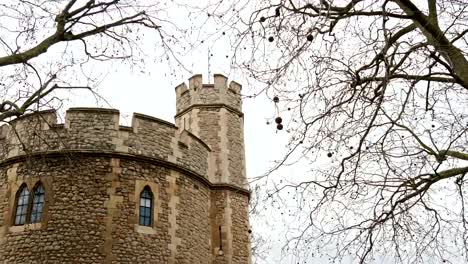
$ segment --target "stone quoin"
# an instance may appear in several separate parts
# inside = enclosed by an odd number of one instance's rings
[[[244,147],[241,85],[233,81],[228,84],[226,76],[214,74],[214,84],[203,84],[201,74],[190,77],[188,87],[185,83],[176,87],[176,109],[175,124],[141,114],[134,113],[131,126],[119,126],[119,111],[112,109],[88,108],[71,108],[66,113],[64,124],[57,124],[56,112],[51,110],[25,115],[1,127],[0,134],[0,263],[227,263],[240,264],[251,263],[250,232],[248,217],[249,192],[246,179]]]

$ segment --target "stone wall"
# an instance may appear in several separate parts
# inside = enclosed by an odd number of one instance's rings
[[[230,151],[228,157],[228,161],[226,164],[229,175],[229,182],[238,186],[246,186],[245,156],[244,146],[243,123],[243,119],[240,119],[237,114],[229,111],[225,111],[226,121],[226,136],[227,142],[226,144],[230,146]]]
[[[209,145],[211,149],[211,172],[209,170],[210,180],[219,183],[226,183],[233,184],[242,188],[247,188],[246,178],[243,127],[243,119],[240,90],[242,86],[232,81],[228,87],[227,82],[227,78],[221,75],[214,75],[214,84],[202,84],[202,75],[196,75],[189,79],[189,88],[184,84],[179,85],[176,89],[177,99],[177,105],[176,124],[180,127],[191,132]]]
[[[231,217],[232,237],[232,258],[231,263],[250,263],[251,258],[250,253],[250,235],[251,231],[250,229],[248,216],[249,214],[249,201],[247,197],[241,193],[233,191],[227,191],[230,195],[230,207],[232,211]]]
[[[218,264],[233,263],[250,263],[251,258],[250,253],[250,230],[248,218],[248,208],[249,199],[241,193],[229,190],[217,190],[211,192],[211,209],[212,227],[213,255],[215,256],[214,263]],[[219,255],[218,253],[221,248],[223,254]],[[221,236],[219,231],[221,227]]]
[[[210,145],[212,151],[217,154],[222,152],[221,144],[222,136],[220,132],[219,126],[220,120],[220,108],[202,108],[197,111],[195,117],[191,118],[190,127],[196,126],[200,128],[197,134],[206,142]],[[213,180],[217,182],[223,182],[222,175],[227,176],[224,170],[223,165],[223,160],[221,155],[212,155],[213,172]],[[227,151],[227,148],[223,149]]]
[[[2,199],[0,206],[3,218],[0,224],[0,259],[5,263],[70,263],[76,260],[82,263],[98,263],[104,260],[106,254],[103,250],[105,229],[104,220],[107,214],[105,204],[106,200],[107,184],[104,176],[107,172],[106,168],[108,161],[98,158],[91,158],[65,157],[59,159],[49,160],[30,160],[1,167],[0,187],[2,186],[0,193],[6,194]],[[48,182],[45,187],[47,208],[44,210],[45,214],[41,223],[18,226],[12,224],[13,218],[14,198],[18,188],[22,182]]]
[[[210,187],[197,180],[162,166],[141,161],[109,157],[75,155],[71,156],[58,156],[46,159],[33,159],[4,166],[0,168],[0,218],[0,263],[42,263],[195,263],[207,263],[211,260],[210,223]],[[46,215],[41,223],[18,226],[12,225],[13,215],[11,203],[20,184],[25,181],[46,183],[46,203],[48,208],[44,211]],[[138,229],[138,217],[136,213],[139,203],[135,198],[135,193],[139,193],[136,182],[151,186],[155,196],[155,222],[152,230]],[[8,171],[15,167],[15,172],[7,177]],[[173,257],[173,262],[168,261]]]
[[[57,124],[56,112],[51,110],[24,116],[14,121],[9,125],[2,126],[0,136],[0,159],[2,160],[20,155],[28,155],[40,152],[64,151],[75,150],[97,152],[117,152],[147,156],[178,164],[203,176],[208,176],[208,162],[210,158],[210,147],[192,134],[185,132],[182,136],[174,124],[152,117],[135,113],[132,120],[132,127],[119,126],[119,111],[112,109],[88,108],[72,108],[67,111],[64,124]]]

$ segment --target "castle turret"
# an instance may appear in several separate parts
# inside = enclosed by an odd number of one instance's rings
[[[245,166],[242,102],[240,93],[241,85],[233,81],[228,84],[226,77],[220,74],[214,74],[214,84],[203,84],[202,75],[195,75],[189,79],[189,86],[183,83],[176,87],[177,108],[176,117],[176,124],[180,130],[188,130],[210,146],[211,150],[211,155],[209,163],[208,176],[211,182],[220,186],[235,186],[241,189],[247,189]],[[250,263],[250,257],[238,253],[246,252],[245,245],[250,245],[248,235],[249,231],[248,220],[248,197],[239,192],[232,189],[220,189],[211,193],[211,222],[212,252],[215,256],[214,263]]]
[[[211,170],[209,174],[210,180],[214,183],[232,184],[244,188],[246,187],[245,160],[243,129],[243,119],[241,95],[240,96],[241,85],[233,81],[227,84],[227,78],[220,74],[214,74],[214,84],[203,84],[201,75],[195,75],[189,79],[189,87],[184,83],[176,87],[177,106],[176,121],[176,125],[181,129],[188,130],[210,146],[212,150]]]

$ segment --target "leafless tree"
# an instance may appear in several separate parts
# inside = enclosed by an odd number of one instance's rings
[[[468,262],[467,160],[468,98],[468,4],[461,0],[280,0],[274,1],[237,2],[226,7],[221,3],[208,7],[207,11],[212,18],[225,24],[234,36],[235,56],[232,62],[262,84],[256,95],[264,93],[275,101],[282,120],[275,120],[291,135],[285,157],[276,164],[269,174],[288,165],[307,167],[303,176],[278,180],[271,176],[266,200],[275,206],[286,208],[297,226],[290,232],[286,248],[300,260],[320,259],[332,262],[387,263],[455,263]]]
[[[142,38],[144,34],[153,34],[155,42],[151,46],[170,52],[170,47],[178,36],[174,36],[177,28],[167,20],[163,12],[166,4],[149,1],[125,0],[59,0],[55,1],[43,0],[20,0],[16,1],[3,1],[0,5],[0,121],[8,121],[27,112],[38,109],[57,99],[56,93],[60,89],[88,89],[93,92],[93,68],[86,68],[91,63],[109,63],[117,61],[133,65],[144,58],[141,54]]]

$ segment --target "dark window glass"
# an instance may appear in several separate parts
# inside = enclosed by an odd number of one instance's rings
[[[44,206],[45,198],[45,193],[44,189],[42,185],[38,185],[33,191],[33,201],[30,219],[30,223],[36,223],[41,221],[42,219],[42,215]]]
[[[25,224],[27,216],[29,200],[30,198],[30,193],[25,184],[21,188],[17,197],[16,205],[15,224],[16,225],[21,225]]]
[[[139,224],[143,226],[152,226],[152,212],[153,202],[152,200],[153,196],[148,186],[146,186],[143,190],[140,195],[140,201],[139,220]]]

